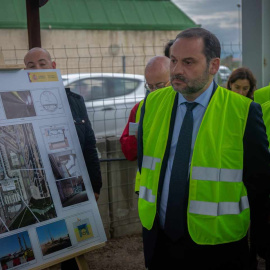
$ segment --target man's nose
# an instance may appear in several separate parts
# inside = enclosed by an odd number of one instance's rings
[[[171,74],[183,74],[184,72],[183,66],[182,64],[178,62],[177,64],[173,66],[171,70]]]

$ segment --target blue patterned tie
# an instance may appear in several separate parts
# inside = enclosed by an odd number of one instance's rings
[[[174,159],[172,168],[171,175],[168,200],[166,213],[165,226],[165,232],[173,241],[177,241],[181,237],[184,235],[185,226],[186,222],[186,197],[188,185],[189,167],[193,126],[193,115],[192,111],[199,103],[186,103],[186,112],[181,128],[179,135]]]

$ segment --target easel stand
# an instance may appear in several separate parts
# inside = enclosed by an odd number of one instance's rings
[[[85,259],[84,255],[80,255],[80,256],[75,257],[79,270],[84,270],[89,269],[88,265]]]
[[[89,268],[86,260],[84,256],[85,253],[89,252],[102,247],[105,246],[105,243],[102,243],[84,250],[65,257],[57,260],[57,259],[51,262],[31,269],[32,270],[41,270],[47,268],[49,269],[47,270],[57,270],[60,268],[59,264],[64,261],[75,257],[79,270],[89,270]]]
[[[77,265],[79,270],[89,270],[89,268],[86,260],[85,259],[84,254],[80,255],[75,257]],[[62,263],[57,263],[59,264],[56,264],[48,268],[48,270],[59,270],[61,266],[59,265]]]

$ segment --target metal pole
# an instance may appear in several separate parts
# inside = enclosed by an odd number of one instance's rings
[[[122,65],[123,69],[122,73],[125,74],[126,72],[126,57],[124,56],[122,56]]]
[[[241,4],[237,4],[238,10],[238,19],[239,33],[239,47],[241,43],[241,12],[240,14],[241,10]]]
[[[41,43],[40,26],[39,7],[39,1],[33,0],[26,0],[27,18],[28,38],[29,45],[29,49],[33,48],[34,47],[41,47]]]

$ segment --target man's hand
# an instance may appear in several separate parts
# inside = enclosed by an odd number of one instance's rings
[[[98,201],[99,197],[99,194],[98,193],[94,193],[96,201]]]

